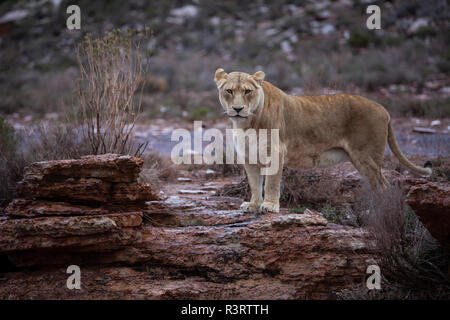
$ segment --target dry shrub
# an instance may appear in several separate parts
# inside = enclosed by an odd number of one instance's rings
[[[22,179],[24,168],[32,162],[60,159],[67,159],[78,158],[89,153],[90,150],[79,129],[74,127],[67,123],[58,124],[51,126],[47,124],[41,124],[28,129],[27,131],[16,131],[5,121],[0,118],[0,178],[2,182],[0,189],[0,212],[15,196],[16,185],[18,181]]]
[[[336,205],[340,204],[341,200],[339,193],[339,184],[334,177],[333,178],[327,170],[316,171],[318,170],[298,170],[284,167],[280,193],[280,201],[283,206],[292,207],[297,207],[306,204],[312,207],[320,208],[324,205]],[[246,176],[239,184],[230,184],[226,185],[221,189],[217,191],[217,195],[222,196],[230,196],[239,197],[245,199],[249,199],[251,194]]]
[[[150,184],[154,190],[159,190],[161,186],[161,182],[174,181],[178,174],[178,169],[173,163],[169,157],[165,157],[155,152],[147,153],[141,157],[144,161],[143,168],[140,175],[140,181],[145,182]]]
[[[243,199],[243,200],[250,199],[251,194],[250,187],[248,183],[247,177],[245,176],[239,183],[235,184],[226,184],[221,188],[216,191],[215,195],[218,196],[233,197],[237,197]]]
[[[21,138],[24,144],[25,151],[27,162],[33,162],[49,160],[76,159],[89,154],[91,151],[87,142],[84,138],[81,129],[68,123],[59,123],[52,125],[41,123],[36,126],[26,133],[22,133]]]
[[[435,159],[432,160],[433,172],[431,179],[434,181],[438,181],[449,182],[450,180],[450,157],[444,157],[440,156]]]
[[[405,188],[401,185],[392,185],[385,190],[373,191],[366,184],[357,195],[355,210],[358,214],[361,225],[369,230],[372,234],[380,256],[380,266],[383,277],[382,292],[376,293],[367,293],[366,298],[450,298],[450,283],[446,277],[448,257],[420,222],[414,213],[405,203]],[[366,291],[347,291],[341,298],[356,298]]]
[[[280,201],[289,207],[302,205],[306,203],[315,206],[321,206],[325,204],[339,205],[341,198],[339,194],[339,184],[328,170],[301,170],[288,168],[284,168],[283,173],[283,177],[281,185],[281,194]]]
[[[15,157],[18,151],[18,140],[14,128],[9,125],[7,121],[0,117],[0,179],[2,182],[0,186],[0,212],[15,195],[15,185],[22,175],[23,168],[25,165],[24,159]]]
[[[79,119],[83,128],[83,132],[88,139],[92,154],[113,153],[123,154],[142,155],[147,144],[137,145],[132,138],[135,124],[140,114],[144,75],[149,69],[149,58],[144,56],[141,52],[141,39],[147,35],[129,30],[125,32],[115,30],[107,33],[102,38],[94,39],[88,34],[78,48],[77,55],[81,76],[77,84],[76,96],[79,109]],[[135,94],[139,95],[135,101]]]

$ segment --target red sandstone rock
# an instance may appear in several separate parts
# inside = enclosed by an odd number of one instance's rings
[[[111,201],[115,203],[123,203],[142,202],[158,200],[159,198],[152,190],[148,184],[142,183],[117,183],[112,186],[111,195]]]
[[[30,165],[19,191],[23,198],[13,201],[7,209],[8,219],[0,219],[0,251],[5,253],[13,264],[19,267],[41,266],[40,271],[16,273],[1,282],[0,298],[70,298],[74,293],[64,287],[68,275],[64,272],[55,274],[54,266],[81,265],[83,272],[83,289],[76,293],[78,298],[215,299],[277,299],[326,298],[335,290],[364,284],[367,266],[375,262],[377,255],[368,233],[361,229],[330,224],[320,213],[309,211],[303,214],[286,213],[265,215],[245,214],[238,210],[238,198],[233,201],[217,197],[213,200],[197,195],[188,195],[190,201],[178,196],[162,201],[152,201],[144,210],[143,202],[158,199],[147,185],[135,182],[142,163],[139,159],[111,155],[86,157],[80,160],[54,161]],[[100,266],[118,263],[136,266],[139,271],[128,268],[105,268]],[[133,210],[140,205],[141,212],[121,212]],[[121,211],[113,211],[116,205]],[[143,224],[143,215],[148,222]]]
[[[24,178],[18,185],[17,192],[21,199],[17,199],[9,204],[5,211],[7,215],[15,217],[25,217],[59,215],[85,215],[104,214],[108,212],[123,212],[136,210],[138,206],[143,207],[145,202],[159,199],[149,185],[137,182],[137,178],[142,166],[142,160],[133,157],[108,154],[99,156],[86,156],[79,160],[69,160],[51,161],[35,163],[26,168]]]
[[[450,250],[450,186],[448,183],[428,182],[423,183],[411,187],[407,197],[407,202],[415,212],[419,219],[424,225],[435,239],[439,241],[441,245]]]
[[[71,202],[91,203],[94,202],[106,203],[111,201],[110,191],[112,184],[96,178],[68,178],[60,181],[42,180],[37,183],[35,181],[23,180],[18,184],[17,193],[20,197],[31,199],[53,199]]]
[[[29,219],[11,219],[0,221],[0,252],[7,252],[27,250],[41,250],[51,248],[84,247],[102,243],[102,250],[109,249],[108,244],[115,248],[121,239],[120,231],[124,228],[133,228],[140,227],[142,223],[142,213],[119,213],[106,215],[92,216],[52,217],[45,217]],[[53,262],[57,263],[57,258],[49,256],[49,264]],[[127,235],[124,239],[124,244],[130,244],[129,237]],[[30,265],[36,264],[31,260],[26,263]],[[116,238],[114,242],[108,243],[112,238]],[[38,251],[36,255],[41,255]]]
[[[96,207],[91,207],[87,206],[70,204],[66,202],[59,202],[44,200],[14,199],[5,210],[6,215],[14,217],[26,217],[49,216],[66,216],[89,215],[100,215],[108,213],[107,209]]]
[[[312,214],[266,215],[241,224],[233,224],[210,227],[163,227],[145,226],[139,229],[140,238],[128,245],[112,250],[101,250],[92,255],[90,251],[94,247],[85,247],[86,251],[78,251],[76,255],[67,250],[63,252],[30,250],[22,252],[16,251],[7,254],[14,263],[24,266],[35,264],[43,265],[51,263],[63,265],[69,263],[102,264],[109,263],[148,264],[144,272],[105,269],[101,272],[88,269],[92,276],[96,278],[114,274],[113,281],[105,287],[97,285],[81,294],[82,297],[119,297],[127,292],[129,297],[177,299],[190,298],[277,299],[328,298],[331,291],[364,284],[367,266],[374,263],[376,256],[368,234],[363,230],[326,223],[317,212]],[[54,284],[50,281],[44,285],[46,297],[54,297],[55,293],[50,290]],[[169,274],[179,273],[178,280],[170,278]],[[11,288],[21,284],[9,279]],[[0,289],[0,297],[4,297],[8,290]],[[91,281],[83,277],[87,289]],[[161,270],[167,270],[167,274],[160,274]],[[27,273],[26,278],[33,277]],[[202,276],[191,276],[196,273]]]
[[[33,163],[25,169],[24,176],[24,181],[35,181],[48,180],[54,177],[85,178],[96,178],[110,182],[135,182],[142,167],[143,160],[135,157],[112,154],[106,154],[102,155],[95,155],[87,156],[74,160],[58,160]]]
[[[256,299],[282,299],[305,298],[318,298],[315,294],[307,295],[301,292],[301,288],[295,285],[278,280],[268,278],[239,280],[228,283],[219,283],[206,280],[199,276],[188,276],[172,268],[147,267],[143,270],[127,267],[95,267],[87,266],[82,268],[82,285],[80,290],[68,290],[65,286],[67,275],[65,268],[52,269],[51,272],[39,271],[16,272],[9,274],[7,278],[3,279],[0,288],[0,299],[7,299]]]

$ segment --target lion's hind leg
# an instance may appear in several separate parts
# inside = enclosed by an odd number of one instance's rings
[[[353,151],[354,152],[348,152],[352,163],[362,176],[366,177],[373,188],[379,188],[384,189],[388,186],[388,182],[384,176],[381,170],[381,164],[379,161],[375,161],[368,153],[361,152],[357,152]]]

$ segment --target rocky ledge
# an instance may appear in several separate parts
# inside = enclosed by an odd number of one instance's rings
[[[376,255],[369,235],[361,229],[330,224],[320,213],[312,211],[297,214],[287,213],[264,215],[243,214],[240,210],[232,209],[238,205],[233,198],[210,199],[206,198],[182,199],[175,196],[164,200],[152,201],[144,212],[145,222],[138,220],[125,226],[117,222],[123,215],[110,215],[109,219],[116,223],[117,229],[112,222],[87,220],[82,224],[73,217],[56,218],[52,227],[38,221],[32,228],[22,224],[20,231],[11,223],[6,231],[15,242],[2,242],[2,248],[17,266],[39,266],[38,270],[13,272],[0,282],[0,298],[74,298],[209,299],[311,299],[328,298],[333,291],[365,284],[366,270],[368,265],[375,263]],[[82,289],[74,291],[65,288],[66,275],[64,268],[71,264],[78,264],[82,271]],[[72,250],[74,238],[86,245],[75,254]],[[23,240],[27,236],[34,236],[37,244],[30,249]],[[67,234],[74,232],[73,225],[77,225],[77,235]],[[58,229],[65,224],[70,232]],[[120,243],[120,247],[113,251],[114,243]],[[111,250],[100,250],[107,247]]]
[[[329,223],[319,212],[307,210],[302,213],[283,212],[269,215],[245,214],[238,210],[240,199],[234,197],[212,196],[215,188],[221,187],[220,182],[209,183],[206,193],[183,194],[178,189],[202,187],[191,183],[178,183],[170,186],[171,195],[159,200],[148,185],[136,182],[143,163],[140,159],[115,155],[88,156],[79,160],[55,161],[36,163],[27,168],[24,180],[18,186],[19,199],[12,202],[0,220],[0,251],[17,269],[13,272],[0,274],[0,298],[25,299],[71,298],[96,299],[112,298],[173,299],[315,299],[332,297],[333,291],[358,286],[364,288],[367,267],[377,262],[377,253],[370,235],[363,229]],[[79,265],[82,271],[82,290],[68,290],[65,285],[67,279],[66,268],[72,264]],[[416,202],[427,210],[427,196],[421,194]],[[449,206],[446,199],[442,204],[444,209]]]
[[[82,261],[86,252],[93,253],[118,250],[139,240],[143,213],[146,207],[145,202],[158,199],[149,185],[137,182],[143,163],[141,159],[125,156],[107,154],[98,156],[87,156],[77,160],[65,160],[34,163],[25,169],[24,178],[18,185],[17,192],[20,197],[11,202],[5,210],[5,214],[0,221],[0,251],[5,252],[12,263],[19,267],[32,265],[61,263],[66,260]],[[47,257],[47,261],[38,258],[43,254]]]
[[[428,230],[433,237],[445,248],[450,252],[450,184],[447,182],[431,182],[424,181],[410,188],[407,198],[407,202],[415,212],[419,219]]]

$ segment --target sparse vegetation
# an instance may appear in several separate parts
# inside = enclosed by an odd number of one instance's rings
[[[362,189],[357,197],[357,201],[355,205],[355,210],[358,214],[360,224],[371,232],[380,256],[379,262],[383,277],[382,287],[381,291],[358,288],[354,290],[348,290],[338,293],[339,297],[345,299],[438,299],[450,299],[450,283],[447,277],[447,268],[448,256],[432,237],[418,219],[414,213],[405,203],[405,194],[404,187],[400,185],[392,185],[388,189],[380,191],[369,190],[367,186]]]
[[[151,152],[141,156],[144,161],[144,166],[141,172],[140,177],[140,181],[145,182],[151,185],[153,189],[157,191],[161,189],[161,182],[167,182],[174,181],[177,175],[179,168],[173,164],[171,160],[158,154],[159,153]]]
[[[284,168],[283,172],[283,176],[281,184],[281,194],[280,201],[282,205],[295,210],[299,210],[305,206],[316,209],[319,209],[325,206],[332,206],[341,204],[345,200],[340,196],[339,184],[332,178],[327,170],[299,170],[288,168]],[[235,196],[244,199],[249,199],[250,195],[250,190],[246,176],[239,184],[233,184],[224,186],[221,190],[218,190],[217,195],[222,196]]]
[[[16,158],[17,148],[18,148],[17,139],[14,129],[0,116],[0,179],[2,183],[0,187],[0,212],[5,205],[11,200],[15,192],[15,183],[21,175],[24,163],[21,160]]]
[[[146,144],[135,145],[132,134],[137,120],[140,114],[143,87],[142,78],[149,66],[149,57],[144,57],[140,51],[141,39],[146,34],[130,30],[124,32],[115,29],[99,39],[93,39],[89,33],[78,47],[78,59],[81,75],[77,88],[77,104],[79,108],[79,117],[83,132],[90,145],[92,154],[113,153],[141,156],[146,148]],[[138,94],[138,101],[135,100],[135,94]]]
[[[144,77],[156,80],[144,90],[145,98],[142,105],[146,114],[167,117],[196,117],[197,108],[202,107],[212,119],[220,113],[211,75],[219,65],[228,70],[256,71],[257,67],[262,66],[269,80],[283,89],[304,88],[311,79],[319,77],[321,87],[337,82],[357,87],[363,91],[377,91],[390,85],[405,84],[414,88],[413,100],[422,92],[417,86],[449,72],[449,41],[446,23],[449,19],[448,6],[445,0],[415,1],[400,0],[383,7],[382,32],[369,31],[364,28],[366,16],[364,3],[359,1],[333,1],[324,3],[320,10],[312,0],[299,5],[284,1],[273,3],[242,2],[212,3],[201,2],[194,4],[195,14],[179,17],[172,13],[174,9],[192,4],[188,1],[141,1],[134,4],[102,1],[93,3],[80,0],[79,5],[89,8],[83,20],[83,32],[91,32],[94,38],[101,37],[103,32],[119,27],[123,30],[137,28],[147,25],[155,31],[155,38],[144,49],[153,56],[152,73],[145,72]],[[0,108],[5,114],[20,111],[33,112],[39,116],[46,112],[59,111],[60,102],[68,103],[72,88],[70,81],[77,76],[74,70],[77,60],[72,47],[80,41],[84,33],[67,34],[61,31],[67,0],[55,7],[49,0],[32,6],[26,1],[1,3],[0,10],[1,15],[12,8],[30,10],[36,13],[29,15],[4,35],[6,41],[0,42],[2,74],[0,81]],[[441,110],[440,104],[430,101],[434,108],[423,108],[419,116],[436,116],[449,113]],[[410,30],[411,24],[423,17],[428,23],[413,31]],[[406,108],[398,108],[399,114],[409,115],[411,111]],[[161,105],[168,106],[168,113],[160,113]],[[105,27],[102,22],[107,17],[111,26]],[[322,12],[334,12],[330,16],[322,17]],[[234,13],[246,11],[246,17]],[[324,26],[333,31],[323,33]],[[439,94],[439,88],[431,90]],[[18,51],[22,59],[17,59]]]
[[[175,183],[180,170],[168,157],[159,155],[157,150],[146,150],[147,144],[134,139],[135,124],[142,118],[160,118],[214,121],[222,116],[213,77],[216,67],[252,73],[262,68],[266,74],[266,79],[287,92],[308,95],[342,92],[360,94],[379,102],[394,116],[439,118],[440,124],[429,124],[437,133],[419,141],[414,145],[426,144],[434,152],[432,181],[450,181],[448,150],[448,118],[450,114],[450,41],[448,0],[418,1],[396,0],[383,7],[382,30],[365,30],[366,1],[306,1],[300,4],[287,1],[263,2],[152,1],[114,2],[78,0],[74,2],[85,8],[82,31],[71,33],[61,28],[69,1],[18,1],[0,3],[0,17],[12,10],[28,9],[27,16],[0,30],[0,115],[6,115],[10,123],[0,116],[0,213],[15,196],[16,183],[22,178],[24,168],[34,161],[77,158],[87,154],[116,153],[135,155],[145,159],[140,181],[149,183],[155,191],[161,190],[164,183]],[[301,215],[306,209],[317,210],[331,223],[364,228],[369,231],[379,253],[383,279],[381,291],[367,291],[364,287],[338,292],[337,297],[343,299],[450,299],[450,285],[447,275],[448,252],[444,252],[405,203],[405,186],[395,184],[384,191],[374,191],[354,180],[337,180],[332,169],[298,170],[284,168],[281,190],[281,206]],[[182,165],[187,175],[203,180],[245,175],[241,165]],[[245,177],[237,184],[225,185],[216,195],[250,199],[249,183]],[[388,156],[383,167],[402,173],[406,169]],[[189,216],[181,226],[209,226],[202,219]],[[61,122],[53,120],[72,112],[77,120]],[[143,130],[138,138],[144,140],[155,133]],[[206,169],[215,170],[206,177],[195,172]],[[156,35],[151,37],[144,25],[149,25]],[[232,201],[222,205],[227,210],[236,204]],[[144,213],[144,218],[152,222],[151,213]],[[164,136],[168,133],[158,128],[156,134]],[[185,7],[183,15],[173,11]]]
[[[16,184],[22,178],[24,167],[33,162],[58,159],[66,159],[77,158],[89,154],[89,150],[88,146],[82,137],[80,130],[67,123],[49,126],[44,124],[35,125],[25,132],[18,132],[13,128],[2,118],[0,118],[0,178],[2,182],[0,189],[0,212],[14,198],[16,189]]]
[[[297,170],[288,168],[284,168],[283,177],[281,187],[281,196],[280,201],[289,207],[294,207],[308,204],[317,209],[326,204],[332,205],[340,202],[339,190],[339,186],[329,174],[328,170]]]

